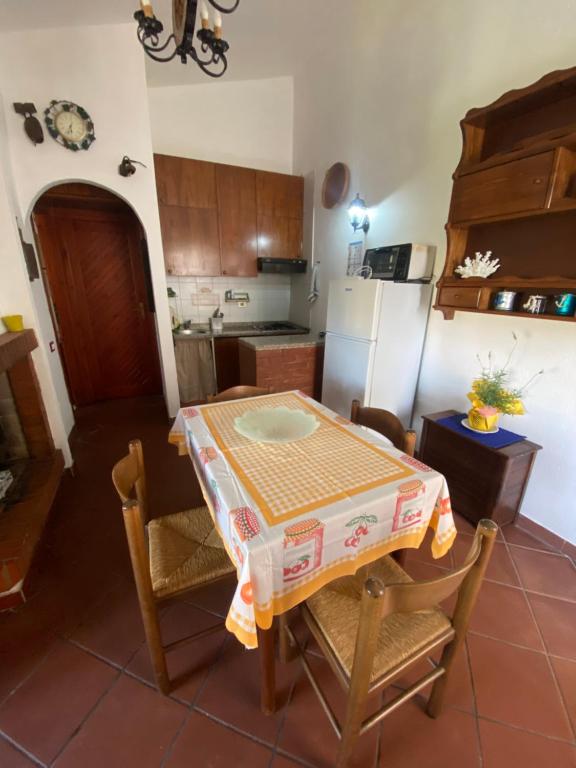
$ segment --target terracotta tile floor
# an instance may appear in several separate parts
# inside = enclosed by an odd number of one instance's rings
[[[130,570],[119,506],[110,482],[110,468],[132,437],[139,436],[145,444],[153,513],[169,513],[201,502],[187,459],[178,457],[166,441],[168,424],[162,403],[157,398],[113,403],[80,411],[72,442],[76,463],[74,477],[65,476],[33,572],[28,603],[16,612],[0,614],[0,768],[27,768],[52,765],[62,768],[220,768],[231,766],[262,768],[328,767],[333,764],[337,744],[318,702],[296,664],[278,668],[279,713],[267,719],[258,710],[258,656],[241,648],[233,638],[219,633],[169,656],[169,665],[177,684],[170,698],[159,695],[151,685],[151,674]],[[457,662],[442,716],[434,722],[424,714],[420,696],[395,712],[360,742],[355,763],[363,768],[542,768],[576,767],[576,571],[572,563],[522,530],[507,528],[501,533],[471,625],[467,646]],[[208,626],[226,612],[234,584],[225,582],[166,607],[162,619],[167,639],[180,637],[192,626]],[[428,544],[410,555],[408,569],[416,578],[430,578],[464,559],[473,528],[459,518],[459,536],[451,552],[439,562],[432,559]],[[336,712],[342,712],[343,695],[320,657],[313,661],[329,690]],[[408,686],[412,676],[408,674],[397,686]]]

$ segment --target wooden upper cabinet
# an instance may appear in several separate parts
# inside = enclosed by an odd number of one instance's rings
[[[215,164],[208,162],[165,155],[154,155],[158,199],[160,204],[181,206],[205,209],[216,209],[217,205]]]
[[[274,258],[297,259],[302,257],[302,219],[269,216],[258,214],[258,255],[263,258]]]
[[[302,257],[303,186],[303,178],[284,174],[258,171],[256,175],[256,193],[258,220],[258,256],[266,258],[279,258],[294,259]]]
[[[256,171],[239,167],[217,164],[216,169],[216,182],[219,222],[221,266],[222,275],[246,277],[257,275],[257,254]]]
[[[258,171],[256,175],[257,187],[257,205],[258,213],[265,216],[283,217],[295,219],[302,219],[303,213],[303,177],[262,171]]]
[[[154,155],[155,168],[166,270],[171,275],[210,276],[221,275],[247,277],[257,275],[257,257],[302,258],[303,178],[299,177],[164,155]]]
[[[455,223],[489,218],[493,216],[504,216],[525,211],[537,210],[547,206],[554,162],[554,152],[549,151],[458,177],[454,182],[450,222]]]
[[[220,248],[218,228],[218,216],[216,210],[159,205],[166,272],[171,275],[220,276]]]

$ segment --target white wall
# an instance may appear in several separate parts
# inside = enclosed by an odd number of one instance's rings
[[[358,190],[375,209],[367,246],[413,241],[439,245],[436,274],[442,271],[445,248],[444,230],[452,184],[451,176],[461,153],[459,122],[469,108],[488,104],[509,89],[527,85],[549,71],[573,65],[576,3],[563,0],[483,0],[434,0],[356,0],[353,15],[346,0],[317,0],[308,21],[320,30],[330,18],[330,45],[302,60],[302,70],[295,80],[295,119],[294,172],[315,173],[314,256],[321,261],[321,298],[311,311],[313,330],[323,329],[328,279],[344,274],[347,242],[353,238],[344,207],[328,212],[319,205],[319,190],[325,171],[335,160],[349,163],[352,173],[350,197]],[[526,434],[545,448],[538,456],[521,513],[576,544],[576,451],[571,447],[576,426],[576,327],[558,321],[457,314],[453,321],[444,321],[440,313],[432,310],[417,401],[418,415],[446,408],[467,408],[466,392],[478,369],[476,354],[493,350],[502,360],[509,350],[514,330],[520,339],[516,365],[520,382],[542,366],[547,370],[527,397],[528,416],[505,419],[504,425]],[[293,319],[303,321],[308,310],[301,298],[293,300]],[[308,289],[304,281],[298,281],[300,293]]]
[[[263,80],[222,82],[185,86],[153,87],[149,89],[149,99],[154,152],[285,173],[292,173],[293,115],[293,81],[290,76]]]
[[[81,27],[6,33],[0,37],[0,87],[2,91],[8,138],[8,159],[12,173],[16,213],[26,225],[27,240],[31,240],[29,214],[40,193],[57,182],[75,180],[101,185],[117,193],[131,205],[141,220],[147,235],[166,397],[169,412],[174,416],[179,404],[156,194],[143,55],[131,23],[126,25]],[[45,132],[45,143],[34,147],[22,131],[22,118],[13,112],[12,101],[33,101],[40,114],[52,99],[67,99],[79,103],[89,112],[95,123],[96,140],[89,150],[73,153],[60,146]],[[40,342],[48,357],[47,346],[53,335],[41,283],[35,282],[33,290],[36,302]],[[69,404],[58,360],[54,355],[50,366],[55,369],[52,385],[59,401],[61,418],[65,420]],[[118,176],[117,167],[124,153],[147,164],[129,179]]]
[[[25,327],[34,329],[40,345],[32,354],[45,405],[47,415],[55,445],[63,451],[66,465],[71,465],[72,459],[67,437],[74,423],[74,417],[66,392],[63,373],[58,356],[50,353],[48,344],[51,337],[52,326],[44,293],[40,287],[40,296],[36,288],[41,282],[30,283],[26,269],[19,237],[15,212],[17,207],[9,162],[7,135],[5,117],[0,99],[0,230],[2,234],[0,241],[0,315],[22,314]]]

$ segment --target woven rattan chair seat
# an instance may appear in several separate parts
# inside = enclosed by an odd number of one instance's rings
[[[166,597],[174,593],[206,583],[230,573],[235,573],[235,568],[228,557],[206,506],[152,519],[148,525],[150,565],[153,590],[156,597]]]
[[[306,601],[306,605],[346,674],[351,675],[360,612],[361,596],[366,574],[362,568],[355,576],[340,578],[329,584]],[[371,679],[371,683],[385,675],[411,657],[416,655],[442,636],[450,632],[452,625],[447,616],[439,609],[434,609],[408,613],[395,613],[382,620]],[[378,577],[385,583],[410,583],[413,579],[390,557],[385,557],[370,567],[370,576]]]

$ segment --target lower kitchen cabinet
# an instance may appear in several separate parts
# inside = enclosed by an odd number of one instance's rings
[[[205,401],[208,395],[215,392],[214,372],[211,343],[209,339],[201,338],[178,340],[175,345],[175,356],[180,400],[181,404]]]
[[[317,342],[283,342],[281,336],[274,339],[245,339],[240,341],[240,376],[242,384],[263,387],[269,387],[275,392],[299,390],[312,397],[319,400],[321,396],[321,382],[324,346]]]
[[[223,338],[215,338],[214,343],[215,357],[217,376],[217,391],[220,392],[232,387],[237,386],[241,383],[239,356],[239,345],[238,338],[232,337],[227,337]]]

